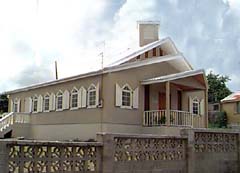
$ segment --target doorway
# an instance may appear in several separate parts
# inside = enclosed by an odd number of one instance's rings
[[[161,93],[160,91],[159,96],[159,110],[165,110],[166,108],[166,94],[165,93]]]

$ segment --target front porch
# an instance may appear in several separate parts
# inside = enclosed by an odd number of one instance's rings
[[[161,126],[187,127],[196,128],[206,128],[208,123],[207,119],[207,86],[205,78],[204,71],[200,70],[191,71],[168,75],[142,81],[141,84],[144,85],[145,90],[144,95],[144,101],[143,124],[144,127]]]

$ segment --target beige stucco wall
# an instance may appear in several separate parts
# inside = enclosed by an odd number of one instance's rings
[[[160,63],[162,64],[158,64],[146,66],[139,68],[130,69],[125,71],[121,71],[107,74],[106,81],[104,81],[104,88],[103,92],[104,98],[103,121],[108,123],[115,124],[126,124],[131,125],[129,124],[136,125],[142,125],[142,119],[144,108],[144,86],[140,85],[141,80],[159,76],[164,75],[171,73],[175,73],[178,72],[169,65],[170,64],[164,63]],[[121,87],[125,84],[127,83],[132,87],[130,88],[134,89],[139,86],[139,108],[137,109],[131,109],[133,110],[118,108],[120,107],[115,107],[115,84],[118,83]]]
[[[206,100],[204,96],[204,90],[199,90],[201,91],[183,91],[182,96],[182,101],[183,99],[182,105],[183,111],[189,111],[189,99],[190,95],[192,97],[197,97],[199,99],[205,99],[206,102]]]
[[[221,107],[222,105],[222,108],[220,108],[224,111],[226,111],[228,119],[228,123],[231,125],[240,125],[240,113],[239,115],[236,111],[236,102],[233,102],[229,103],[222,103]]]
[[[144,87],[140,83],[141,80],[179,72],[166,62],[162,63],[156,64],[109,73],[103,75],[80,79],[63,83],[31,90],[10,95],[10,99],[15,98],[21,98],[21,111],[24,111],[24,104],[23,100],[27,97],[36,95],[55,92],[55,94],[60,90],[64,91],[66,89],[70,92],[75,87],[79,89],[83,85],[86,89],[93,83],[95,84],[100,83],[100,99],[103,99],[103,108],[98,108],[88,109],[86,108],[74,110],[70,110],[36,113],[31,115],[31,137],[39,139],[49,139],[64,140],[76,138],[86,140],[94,137],[97,132],[105,131],[110,132],[112,131],[121,133],[128,132],[136,133],[141,132],[143,111],[144,111]],[[117,83],[122,87],[125,83],[129,84],[132,89],[139,87],[139,109],[123,109],[115,106],[115,84]],[[176,98],[176,90],[172,89],[172,97]],[[177,102],[172,101],[172,107],[175,108]],[[153,90],[152,96],[154,92],[158,92],[158,88]],[[103,81],[103,85],[101,87],[101,81]],[[102,127],[98,125],[102,123]]]

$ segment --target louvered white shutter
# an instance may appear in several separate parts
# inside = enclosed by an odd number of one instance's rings
[[[40,94],[38,97],[37,106],[37,112],[42,112],[43,104],[42,106],[43,98]]]
[[[20,103],[21,103],[20,97],[17,102],[17,112],[20,112],[20,105],[21,107]]]
[[[32,112],[32,98],[30,97],[28,98],[29,102],[29,106],[27,110],[28,112]]]
[[[31,112],[32,107],[31,109],[32,104],[32,100],[31,97],[27,97],[26,99],[25,97],[25,107],[24,111],[27,113]]]
[[[133,108],[137,109],[139,105],[139,98],[138,100],[139,91],[138,86],[133,92]]]
[[[87,105],[87,91],[83,86],[82,88],[82,98],[81,103],[82,101],[81,106],[83,108],[85,108]]]
[[[55,109],[55,94],[53,93],[52,92],[49,98],[49,107],[50,111],[54,111]]]
[[[122,106],[122,90],[120,86],[116,83],[115,96],[115,106]]]
[[[99,82],[96,87],[96,106],[100,105],[99,104]]]
[[[193,113],[193,100],[191,96],[189,98],[189,112],[192,113]]]
[[[13,100],[11,100],[10,105],[10,112],[14,112],[14,104]]]
[[[200,102],[200,115],[204,115],[205,113],[205,103],[203,98]]]
[[[78,108],[81,108],[82,106],[82,92],[83,88],[81,87],[78,91]]]
[[[67,90],[65,90],[63,94],[63,109],[69,109],[69,91]]]

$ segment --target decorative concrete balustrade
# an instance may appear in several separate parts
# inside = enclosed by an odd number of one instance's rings
[[[228,172],[235,173],[240,173],[240,131],[226,130],[192,129],[183,129],[180,136],[165,136],[145,135],[123,134],[111,134],[101,133],[97,135],[98,142],[48,142],[40,141],[18,140],[13,139],[5,140],[0,140],[0,172],[20,173],[45,172],[84,172],[115,173],[132,172],[136,173],[149,172],[160,173],[164,172],[171,173],[224,173]]]
[[[48,173],[71,172],[100,172],[101,156],[101,150],[102,146],[101,143],[93,142],[95,143],[83,142],[55,142],[33,141],[27,141],[6,140],[0,145],[7,150],[6,151],[5,158],[7,155],[7,167],[3,168],[3,165],[0,165],[5,172],[16,173],[44,172]],[[5,156],[1,155],[2,159]],[[2,155],[4,152],[2,150]]]

